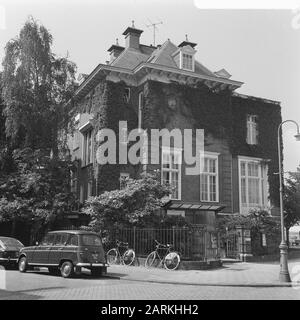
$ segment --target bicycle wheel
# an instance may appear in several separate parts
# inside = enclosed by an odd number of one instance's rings
[[[111,249],[107,252],[107,263],[110,264],[117,264],[119,263],[118,252],[115,248]]]
[[[145,262],[145,266],[146,268],[157,267],[159,263],[159,259],[158,259],[156,251],[154,251],[150,253],[147,257]]]
[[[176,252],[171,252],[167,254],[164,260],[164,267],[168,270],[174,270],[178,268],[180,261],[180,257],[178,253]]]
[[[132,264],[134,261],[135,257],[135,253],[133,249],[128,249],[123,255],[123,264],[128,265],[128,266]]]

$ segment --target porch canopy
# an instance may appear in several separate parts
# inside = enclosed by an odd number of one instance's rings
[[[170,200],[164,204],[163,208],[167,210],[169,209],[174,210],[191,210],[210,211],[219,212],[225,208],[225,206],[217,205],[210,205],[204,204],[200,202],[190,202],[178,200]]]

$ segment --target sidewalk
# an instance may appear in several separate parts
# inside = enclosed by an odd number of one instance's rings
[[[162,268],[155,268],[147,269],[142,266],[123,266],[119,265],[115,266],[109,266],[107,276],[114,277],[118,277],[123,280],[147,282],[159,283],[178,284],[192,285],[211,286],[262,287],[281,287],[300,286],[300,282],[296,280],[296,271],[297,271],[299,279],[300,267],[300,259],[290,261],[289,266],[290,275],[292,279],[295,278],[294,282],[290,283],[280,283],[278,279],[280,268],[279,264],[269,263],[248,263],[244,262],[238,263],[225,263],[221,268],[206,270],[184,270],[168,271]],[[297,265],[299,270],[296,270]]]

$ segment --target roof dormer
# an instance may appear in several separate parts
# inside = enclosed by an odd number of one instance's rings
[[[189,71],[195,71],[195,55],[196,51],[193,47],[197,44],[189,43],[188,41],[184,41],[184,42],[180,44],[178,50],[175,51],[172,56],[178,68]]]

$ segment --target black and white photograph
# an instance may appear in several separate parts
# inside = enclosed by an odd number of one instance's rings
[[[300,300],[300,0],[270,1],[141,0],[0,0],[0,306],[21,300],[33,307],[40,300],[71,301],[78,307],[81,300],[92,301],[96,317],[128,318],[184,315],[198,318],[202,313],[201,301],[232,300]]]

